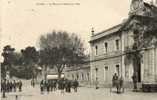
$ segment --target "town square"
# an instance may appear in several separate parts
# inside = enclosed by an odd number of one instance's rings
[[[150,93],[136,92],[132,92],[132,89],[126,89],[124,93],[118,94],[116,93],[116,89],[113,89],[112,93],[109,88],[101,88],[96,90],[95,88],[91,87],[79,87],[77,92],[75,93],[72,89],[71,93],[67,93],[61,94],[61,92],[60,90],[54,91],[47,93],[47,91],[44,92],[46,93],[41,94],[39,85],[36,85],[34,88],[30,86],[30,81],[24,81],[25,85],[23,86],[23,90],[22,92],[12,93],[8,93],[6,98],[2,98],[1,100],[53,100],[51,99],[60,100],[81,100],[79,99],[84,100],[115,100],[113,99],[119,100],[123,99],[130,100],[134,99],[135,100],[156,100],[156,97],[157,93]]]

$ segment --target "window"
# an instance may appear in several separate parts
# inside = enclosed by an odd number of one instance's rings
[[[72,78],[74,81],[74,75],[72,73]]]
[[[79,75],[77,73],[77,81],[79,79]]]
[[[108,70],[108,66],[105,66],[105,70],[107,71]]]
[[[116,50],[119,50],[119,39],[118,39],[114,42],[116,42]]]
[[[106,41],[104,45],[105,45],[105,50],[104,50],[106,54],[108,50],[108,43]]]
[[[107,80],[108,68],[108,66],[105,66],[104,71],[104,81],[108,81]]]
[[[67,74],[67,77],[69,77],[69,74]]]
[[[118,75],[119,77],[120,71],[120,66],[118,65],[116,65],[116,72]]]
[[[89,73],[87,73],[87,79],[89,82]]]
[[[98,53],[98,46],[96,44],[95,49],[95,55],[99,54]]]
[[[95,78],[97,82],[98,78],[98,74],[97,76],[98,72],[98,68],[95,67]]]
[[[84,74],[82,72],[82,80],[84,80]]]

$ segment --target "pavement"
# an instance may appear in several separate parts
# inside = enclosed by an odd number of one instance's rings
[[[72,89],[72,92],[71,93],[67,93],[61,94],[61,92],[62,91],[58,90],[54,92],[48,92],[50,93],[44,92],[42,95],[40,91],[39,85],[36,85],[34,88],[30,86],[30,83],[28,81],[24,83],[23,90],[22,92],[17,92],[7,93],[6,96],[8,97],[4,98],[1,98],[1,100],[157,100],[157,93],[151,93],[135,92],[131,92],[133,91],[129,89],[125,89],[125,92],[117,95],[115,87],[111,92],[109,88],[101,88],[97,89],[97,90],[93,88],[81,87],[79,88],[77,93],[75,93]]]

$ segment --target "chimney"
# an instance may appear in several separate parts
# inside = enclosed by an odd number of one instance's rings
[[[94,30],[93,26],[91,30],[92,36],[94,35]]]

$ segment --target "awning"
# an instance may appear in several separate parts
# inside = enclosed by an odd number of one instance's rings
[[[58,75],[54,74],[56,75],[47,75],[47,79],[58,79]],[[61,78],[64,78],[64,74],[63,75],[62,73]]]

